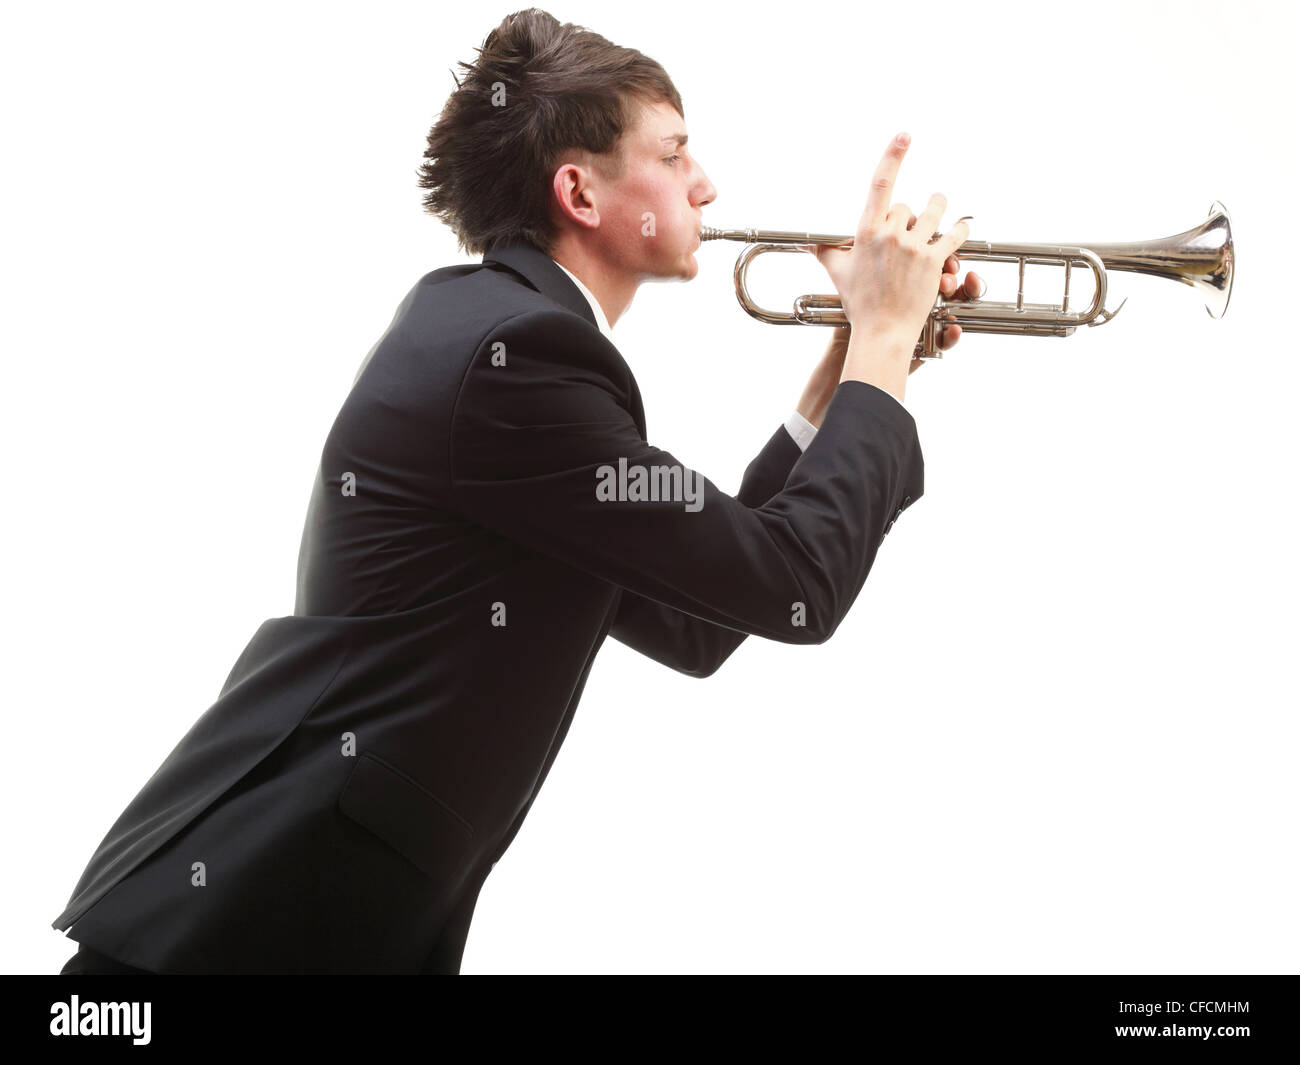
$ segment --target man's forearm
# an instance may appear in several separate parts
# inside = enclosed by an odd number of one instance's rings
[[[819,428],[826,410],[842,377],[844,361],[848,346],[847,330],[836,329],[825,354],[812,373],[796,409],[814,427]]]

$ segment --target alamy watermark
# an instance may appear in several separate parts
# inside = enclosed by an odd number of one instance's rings
[[[151,1039],[151,1002],[111,1002],[81,1001],[80,996],[73,994],[69,1002],[55,1001],[51,1006],[50,1034],[56,1036],[130,1036],[135,1045],[147,1045]]]
[[[656,501],[684,502],[686,512],[698,512],[703,506],[703,476],[697,471],[685,469],[678,465],[630,465],[625,457],[619,457],[617,467],[605,463],[597,468],[596,497],[598,501]]]

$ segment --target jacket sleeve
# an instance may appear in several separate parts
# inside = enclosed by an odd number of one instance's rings
[[[745,632],[710,622],[623,589],[615,619],[609,632],[610,636],[654,660],[689,676],[700,678],[711,676],[748,636]],[[751,509],[760,506],[781,490],[801,450],[783,424],[773,435],[747,468],[736,498]]]
[[[471,521],[632,593],[724,628],[788,643],[822,643],[833,634],[861,590],[881,542],[898,514],[922,494],[923,463],[914,419],[890,394],[860,381],[839,384],[817,435],[796,460],[782,488],[758,507],[749,507],[644,438],[633,414],[633,381],[622,356],[581,318],[563,311],[539,310],[518,315],[487,331],[463,377],[446,440],[449,500]]]

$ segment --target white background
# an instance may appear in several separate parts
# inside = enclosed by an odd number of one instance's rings
[[[707,223],[851,232],[879,154],[897,129],[914,135],[895,195],[917,210],[938,190],[984,241],[1121,241],[1160,238],[1198,225],[1216,198],[1229,208],[1240,261],[1227,317],[1212,321],[1190,287],[1113,273],[1111,305],[1131,297],[1115,322],[1059,340],[970,336],[907,384],[926,459],[926,493],[895,525],[852,613],[827,645],[801,648],[750,638],[712,680],[691,680],[607,641],[563,750],[523,829],[482,890],[463,972],[1279,973],[1298,968],[1295,642],[1297,390],[1292,111],[1296,15],[1277,3],[1128,3],[835,5],[565,3],[551,11],[662,61],[683,95],[691,146],[720,192]],[[121,4],[11,5],[0,40],[5,126],[3,273],[7,769],[3,777],[5,971],[55,973],[76,946],[49,927],[109,825],[216,693],[261,620],[292,612],[298,542],[321,443],[362,359],[417,279],[459,257],[449,232],[421,210],[415,170],[452,75],[511,6],[425,3]],[[740,311],[730,287],[735,245],[704,245],[694,283],[646,286],[614,333],[645,394],[651,440],[734,493],[748,460],[792,409],[827,337],[821,330],[765,328]],[[830,283],[809,258],[813,291]]]

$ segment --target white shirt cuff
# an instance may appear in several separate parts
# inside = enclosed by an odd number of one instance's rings
[[[817,429],[796,410],[786,422],[786,429],[799,447],[801,451],[805,450],[809,443],[817,433]],[[887,391],[885,393],[906,409],[904,403]]]
[[[802,452],[808,444],[816,434],[817,430],[812,424],[795,410],[786,423],[786,428],[789,433]]]

